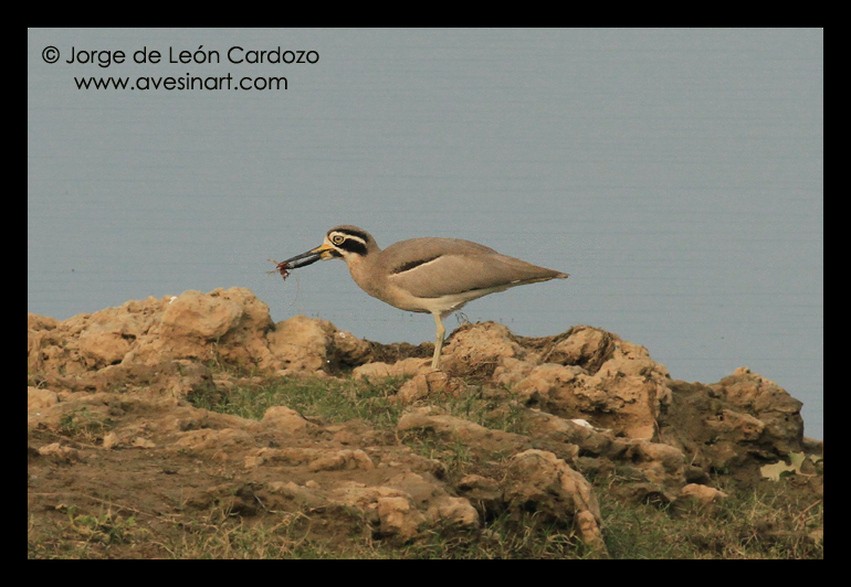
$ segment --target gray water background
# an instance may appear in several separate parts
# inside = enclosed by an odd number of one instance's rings
[[[31,29],[28,36],[28,311],[62,319],[139,299],[236,286],[251,288],[269,307],[275,322],[299,313],[326,319],[358,336],[382,342],[433,340],[432,317],[399,311],[367,296],[352,282],[342,261],[322,263],[294,272],[284,284],[269,264],[319,245],[327,228],[344,222],[367,228],[382,246],[413,236],[454,236],[479,241],[505,253],[572,274],[568,280],[521,287],[472,302],[462,310],[469,321],[496,320],[523,336],[553,335],[580,323],[601,327],[642,345],[678,379],[712,383],[744,365],[781,385],[802,402],[806,436],[823,438],[823,32],[817,29]],[[74,76],[222,76],[286,76],[287,91],[77,90]],[[317,51],[317,64],[247,64],[227,63],[227,49],[232,48]],[[222,63],[133,63],[134,50],[193,51],[219,50]],[[107,67],[64,63],[71,49],[125,50],[128,62]],[[56,46],[60,62],[46,63],[44,49]]]

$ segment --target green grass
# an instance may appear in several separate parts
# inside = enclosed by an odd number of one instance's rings
[[[519,518],[502,514],[488,521],[480,531],[473,533],[444,532],[435,531],[415,543],[405,546],[402,550],[402,558],[494,560],[499,559],[579,559],[589,557],[589,552],[570,529],[550,522],[546,523],[539,521],[534,514],[523,513]]]
[[[196,407],[257,420],[261,419],[268,408],[281,405],[292,408],[308,418],[316,419],[328,424],[342,423],[354,419],[361,419],[382,430],[395,428],[399,417],[407,407],[392,400],[405,378],[390,378],[373,382],[344,379],[283,377],[267,379],[258,384],[235,386],[226,392],[210,389],[192,393],[188,400]],[[488,393],[481,385],[468,385],[468,392],[455,396],[446,396],[439,404],[447,413],[489,428],[523,434],[527,432],[522,406],[511,400],[507,392]]]
[[[204,516],[159,519],[157,533],[130,517],[99,509],[91,513],[70,511],[53,527],[51,540],[30,539],[30,558],[98,558],[138,556],[145,558],[214,559],[578,559],[591,556],[570,529],[551,522],[541,522],[533,513],[515,517],[503,514],[487,521],[481,530],[469,532],[435,528],[411,544],[388,543],[365,534],[362,513],[335,513],[333,530],[320,526],[329,523],[309,512],[287,512],[260,519],[247,518],[214,508]],[[813,524],[822,514],[820,504],[807,510],[789,500],[783,482],[766,490],[748,490],[734,495],[713,510],[677,511],[669,507],[626,503],[602,497],[603,533],[610,556],[617,559],[823,559],[823,543],[808,537],[794,526]]]
[[[451,415],[459,417],[488,428],[520,434],[528,434],[528,428],[525,416],[526,409],[513,399],[513,394],[506,390],[496,390],[473,383],[468,383],[466,392],[459,395],[447,398],[441,405]]]
[[[112,427],[112,422],[106,413],[108,408],[92,409],[84,406],[68,412],[62,415],[59,422],[59,430],[62,434],[89,442],[94,442]]]
[[[824,556],[822,539],[811,534],[823,522],[823,501],[808,501],[788,482],[767,482],[755,488],[729,490],[728,498],[707,509],[696,506],[683,508],[629,503],[606,498],[605,488],[597,487],[603,519],[603,533],[610,555],[615,558],[643,559],[702,558],[743,559],[811,558],[820,559]]]
[[[81,511],[75,505],[64,509],[65,516],[53,525],[52,532],[46,532],[49,538],[38,540],[28,540],[29,558],[104,558],[112,550],[137,543],[145,543],[150,537],[149,530],[141,526],[133,515],[123,515],[108,508],[100,507],[88,513]],[[32,537],[34,524],[31,514],[29,533]]]
[[[402,381],[398,379],[388,379],[376,384],[353,380],[339,380],[320,378],[289,378],[271,378],[255,385],[237,385],[225,393],[213,390],[190,394],[189,401],[196,407],[258,420],[262,418],[267,409],[273,406],[286,406],[299,412],[305,417],[319,420],[327,425],[361,418],[381,430],[394,428],[403,407],[390,400]]]

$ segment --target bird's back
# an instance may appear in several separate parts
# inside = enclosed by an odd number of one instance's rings
[[[437,238],[421,238],[398,242],[381,252],[381,266],[387,273],[389,283],[404,289],[417,297],[431,298],[477,291],[487,293],[527,283],[567,277],[564,273],[534,265],[519,259],[501,254],[487,246],[461,239]]]

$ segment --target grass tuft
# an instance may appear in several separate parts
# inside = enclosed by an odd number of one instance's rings
[[[327,424],[340,423],[356,419],[365,420],[377,428],[384,430],[394,428],[403,408],[390,400],[401,383],[401,379],[388,379],[375,384],[353,380],[332,380],[324,378],[304,378],[286,377],[268,379],[258,384],[242,384],[234,386],[226,394],[213,390],[190,394],[189,401],[197,407],[257,420],[261,419],[268,408],[275,406],[286,406],[299,412],[305,417],[319,420]]]

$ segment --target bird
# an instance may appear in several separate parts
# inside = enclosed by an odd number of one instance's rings
[[[328,230],[321,245],[279,263],[277,268],[285,279],[289,270],[309,265],[317,261],[343,258],[355,283],[369,295],[397,308],[407,311],[432,314],[436,328],[435,345],[431,368],[440,371],[440,358],[445,332],[443,318],[475,299],[520,285],[567,278],[569,274],[535,265],[519,259],[501,254],[492,248],[472,241],[454,238],[423,237],[399,241],[382,250],[372,235],[363,229],[352,225],[339,225]]]

